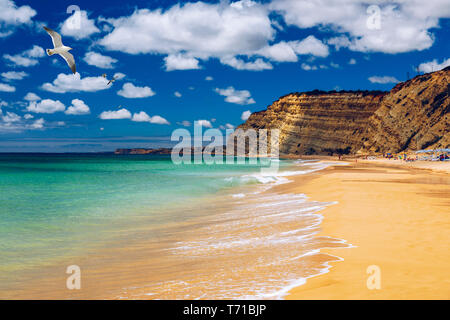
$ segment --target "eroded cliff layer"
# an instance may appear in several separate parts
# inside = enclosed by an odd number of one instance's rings
[[[326,154],[340,150],[347,150],[351,152],[357,152],[363,145],[363,135],[369,119],[379,107],[381,101],[386,93],[382,92],[330,92],[312,91],[314,92],[295,93],[285,96],[276,101],[264,111],[253,113],[247,121],[238,128],[246,130],[250,128],[257,129],[280,129],[280,152],[287,154]]]
[[[449,113],[450,109],[449,86],[450,67],[440,71],[418,76],[409,81],[401,83],[394,87],[389,94],[384,97],[380,107],[369,120],[363,150],[367,152],[397,152],[407,150],[414,150],[444,148],[449,148],[450,144],[450,121]]]
[[[408,150],[415,150],[424,148],[449,147],[449,90],[448,79],[450,67],[441,71],[419,76],[409,81],[399,84],[389,92],[369,91],[325,92],[319,91],[289,94],[276,101],[265,110],[253,113],[247,121],[237,128],[244,129],[280,129],[280,152],[287,154],[313,154],[394,152]]]

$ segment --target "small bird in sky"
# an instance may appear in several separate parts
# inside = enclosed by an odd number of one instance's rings
[[[102,76],[106,79],[107,79],[108,81],[107,86],[112,83],[116,81],[116,80],[117,79],[114,75],[112,79],[108,80],[107,78],[107,76],[106,74],[102,74]]]
[[[63,57],[66,62],[74,74],[76,73],[76,68],[75,61],[73,55],[68,51],[73,49],[64,45],[63,45],[60,34],[53,30],[44,26],[44,28],[49,35],[51,36],[54,48],[52,49],[46,49],[47,54],[50,56],[54,54],[58,54],[62,57]]]

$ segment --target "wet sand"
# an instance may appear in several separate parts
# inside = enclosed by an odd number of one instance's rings
[[[352,161],[348,167],[333,167],[314,173],[309,177],[296,177],[294,183],[279,187],[286,188],[285,193],[294,191],[304,193],[313,201],[338,201],[338,204],[329,207],[322,211],[324,218],[320,235],[344,239],[356,247],[350,248],[328,249],[321,251],[338,256],[345,260],[329,263],[332,267],[328,273],[309,279],[305,285],[294,288],[286,298],[291,299],[450,299],[450,255],[448,254],[450,246],[450,176],[447,172],[449,163],[427,163],[424,167],[438,171],[411,168],[410,163],[374,161]],[[369,275],[366,271],[370,265],[379,266],[381,273],[381,289],[369,290],[366,283]],[[421,167],[417,161],[416,166]]]

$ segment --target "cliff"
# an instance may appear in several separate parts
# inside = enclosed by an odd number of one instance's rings
[[[397,84],[383,100],[380,106],[369,120],[362,151],[369,152],[397,152],[407,150],[414,150],[444,148],[450,148],[450,121],[449,112],[450,108],[449,89],[450,67],[443,70],[418,76],[409,81]]]
[[[363,145],[362,138],[369,119],[379,107],[381,101],[386,93],[382,92],[364,92],[360,91],[352,92],[333,92],[311,91],[313,92],[293,93],[285,96],[276,101],[264,111],[253,113],[246,123],[238,127],[245,130],[250,128],[257,129],[280,129],[280,152],[287,154],[327,154],[342,149],[352,153],[358,151]]]
[[[276,101],[265,110],[253,113],[246,122],[236,129],[280,129],[280,152],[286,154],[315,154],[352,153],[396,152],[426,148],[449,147],[449,90],[448,79],[450,67],[440,71],[419,76],[396,86],[389,92],[371,91],[332,91],[328,92],[318,91],[288,94]]]

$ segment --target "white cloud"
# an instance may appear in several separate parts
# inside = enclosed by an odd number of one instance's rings
[[[15,80],[21,80],[28,76],[29,76],[29,74],[25,72],[21,71],[20,72],[12,71],[8,71],[10,72],[5,72],[1,73],[1,75],[6,81]]]
[[[114,65],[118,60],[111,57],[107,56],[94,52],[87,52],[84,57],[83,59],[87,64],[98,67],[98,68],[111,69],[115,66]]]
[[[311,55],[321,57],[326,57],[329,55],[329,51],[328,46],[318,39],[311,35],[304,39],[300,41],[292,41],[287,44],[292,47],[293,51],[297,54],[304,55]]]
[[[24,100],[29,101],[37,101],[42,99],[37,95],[35,93],[29,92],[25,95]]]
[[[244,111],[241,116],[241,120],[245,121],[249,118],[252,113],[251,114],[250,110],[246,110],[248,111]]]
[[[48,91],[56,93],[77,92],[93,92],[108,89],[107,80],[101,76],[95,77],[86,77],[81,79],[80,74],[77,72],[75,75],[71,74],[66,74],[60,73],[55,80],[51,83],[45,83],[42,85],[42,89]]]
[[[317,66],[313,65],[305,64],[307,63],[302,63],[301,66],[302,69],[306,71],[316,70],[318,69]]]
[[[43,129],[45,121],[43,118],[41,118],[36,120],[31,124],[30,128],[33,129]]]
[[[72,105],[68,107],[65,113],[69,115],[83,115],[88,114],[90,113],[90,109],[89,106],[86,105],[83,100],[77,99],[73,99],[72,101]]]
[[[181,54],[172,54],[164,58],[165,63],[166,71],[181,70],[185,70],[200,69],[200,66],[198,65],[199,61],[195,58],[186,56]]]
[[[142,111],[138,113],[134,113],[132,119],[130,120],[137,122],[147,122],[155,124],[167,124],[168,126],[169,122],[167,120],[158,115],[152,116],[152,117],[147,114],[146,112]]]
[[[215,79],[213,77],[209,76],[208,76],[204,79],[207,81],[212,81]]]
[[[72,37],[78,40],[88,38],[92,35],[101,31],[96,27],[93,19],[89,19],[86,11],[80,10],[79,11],[75,11],[72,15],[63,22],[61,28],[61,34],[63,35]]]
[[[166,10],[157,9],[153,10],[143,9],[135,11],[132,15],[115,19],[107,19],[113,28],[112,32],[105,36],[99,43],[108,49],[120,51],[131,54],[154,53],[166,55],[166,70],[185,69],[199,69],[198,60],[206,60],[210,58],[227,58],[223,61],[229,61],[233,57],[240,55],[255,55],[257,51],[267,46],[269,42],[273,40],[276,32],[272,25],[267,7],[259,3],[247,0],[230,3],[223,1],[214,4],[210,4],[199,1],[194,3],[177,4]]]
[[[35,113],[44,113],[51,114],[57,112],[64,111],[65,109],[65,105],[58,100],[46,99],[43,100],[39,102],[33,101],[32,100],[29,104],[27,108],[27,111]]]
[[[282,41],[273,45],[267,46],[262,49],[258,51],[258,54],[275,61],[282,62],[294,62],[298,61],[297,55],[291,45],[286,42]]]
[[[33,115],[29,114],[25,114],[24,117],[24,119],[29,120],[29,119],[33,119],[35,117]]]
[[[0,92],[15,92],[16,90],[17,89],[13,86],[6,84],[0,83]]]
[[[122,73],[118,72],[119,73],[115,73],[113,77],[117,80],[119,80],[123,79],[126,75]]]
[[[3,55],[4,59],[10,61],[13,65],[17,66],[28,67],[33,66],[38,64],[39,62],[38,58],[44,57],[45,55],[43,48],[36,45],[35,44],[32,48],[15,55],[5,54]]]
[[[22,118],[18,115],[14,113],[10,112],[6,112],[6,115],[3,115],[2,118],[3,121],[9,123],[15,122],[19,122],[21,119]]]
[[[227,123],[226,125],[225,123],[225,128],[228,129],[234,129],[235,128],[234,125]]]
[[[31,23],[31,19],[36,15],[36,11],[27,5],[23,6],[17,6],[14,1],[8,0],[0,0],[0,38],[8,36],[13,33],[14,28],[18,26],[23,24],[27,24]]]
[[[348,35],[347,39],[341,37],[337,44],[355,51],[396,53],[427,49],[433,44],[434,40],[430,30],[439,26],[439,18],[450,17],[450,7],[447,0],[432,0],[428,1],[412,0],[376,1],[380,10],[380,22],[379,29],[373,18],[378,14],[367,10],[370,4],[365,0],[274,0],[270,5],[271,9],[275,10],[283,16],[286,23],[303,29],[317,27],[324,29],[331,29],[337,33],[345,36]]]
[[[351,58],[348,63],[348,64],[353,65],[354,65],[358,62],[353,58]]]
[[[117,92],[118,95],[128,98],[142,98],[149,97],[155,95],[151,88],[147,86],[143,87],[139,87],[135,86],[131,83],[125,83],[122,88],[122,89]]]
[[[431,61],[422,63],[419,65],[418,70],[421,72],[427,73],[441,70],[447,67],[448,66],[450,66],[450,58],[449,58],[445,60],[444,59],[442,63],[437,63],[439,62],[435,59]]]
[[[253,104],[255,103],[255,99],[251,98],[251,93],[247,90],[235,90],[234,87],[230,86],[229,88],[223,89],[216,88],[215,90],[219,95],[227,97],[225,99],[226,102],[244,105]]]
[[[371,76],[373,77],[369,77],[368,80],[373,83],[384,84],[392,83],[396,83],[401,82],[394,77],[390,76]]]
[[[195,122],[196,124],[206,128],[212,128],[212,125],[210,121],[208,120],[196,120]]]
[[[175,96],[179,98],[183,96],[182,95],[180,92],[176,91],[174,94]]]
[[[116,111],[106,111],[102,112],[99,116],[99,118],[104,120],[119,119],[131,119],[131,113],[126,109],[123,108]]]
[[[269,70],[273,69],[273,66],[269,63],[259,58],[254,61],[246,62],[241,59],[234,57],[226,57],[220,59],[221,63],[232,67],[238,70],[259,71],[265,70]]]

